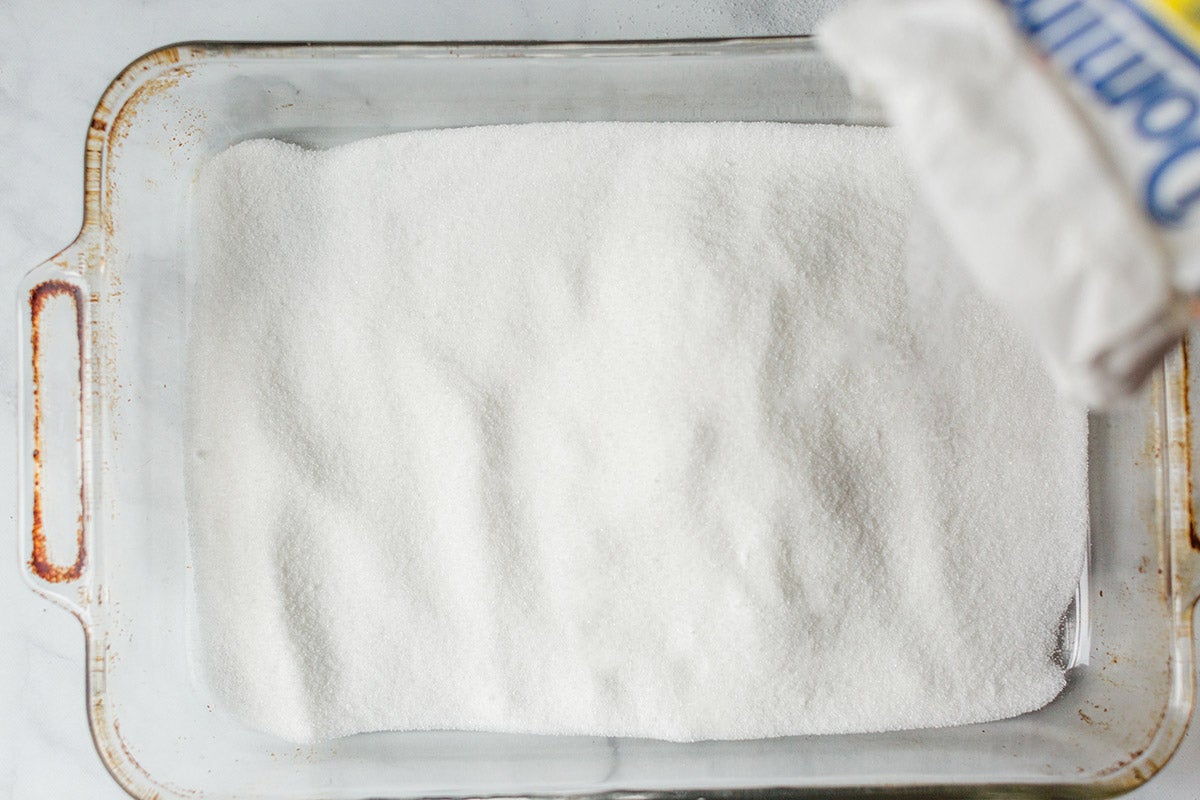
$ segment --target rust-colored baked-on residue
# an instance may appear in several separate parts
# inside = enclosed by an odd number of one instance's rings
[[[43,493],[43,463],[44,449],[41,359],[41,315],[48,301],[57,297],[69,298],[74,305],[79,351],[79,401],[81,411],[84,397],[83,362],[84,325],[83,320],[84,296],[81,288],[65,280],[49,280],[36,286],[30,293],[33,397],[33,454],[32,551],[30,565],[36,574],[44,580],[57,583],[75,580],[81,576],[86,558],[83,518],[84,486],[80,480],[80,512],[77,522],[76,536],[77,550],[74,562],[67,565],[55,564],[49,560],[43,521],[42,497]]]
[[[1193,481],[1191,471],[1191,431],[1192,421],[1190,412],[1189,381],[1189,349],[1186,337],[1181,344],[1181,374],[1184,421],[1187,428],[1187,445],[1184,450],[1187,468],[1187,515],[1189,539],[1190,546],[1195,550],[1200,551],[1200,535],[1197,530],[1195,519],[1195,512],[1193,496]]]

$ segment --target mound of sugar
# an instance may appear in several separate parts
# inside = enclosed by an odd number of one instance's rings
[[[744,738],[953,725],[1016,715],[1046,704],[1065,684],[1055,653],[1058,626],[1075,588],[1086,541],[1086,415],[1058,401],[1035,353],[968,286],[935,237],[912,223],[913,194],[886,129],[773,124],[598,124],[511,126],[398,134],[317,153],[269,140],[240,143],[203,168],[196,195],[196,276],[190,317],[189,505],[204,664],[214,688],[248,724],[300,741],[378,729],[455,729],[693,739]]]

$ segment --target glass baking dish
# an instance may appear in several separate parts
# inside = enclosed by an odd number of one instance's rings
[[[567,120],[673,121],[770,120],[797,123],[881,124],[878,110],[853,98],[843,79],[806,37],[766,39],[625,43],[185,44],[160,49],[137,60],[114,81],[98,105],[86,139],[85,220],[76,242],[28,274],[20,289],[21,559],[33,588],[74,612],[84,627],[88,651],[87,700],[93,737],[104,763],[124,788],[140,798],[309,798],[533,796],[694,797],[743,793],[816,797],[860,793],[968,797],[1096,797],[1118,793],[1146,781],[1167,761],[1184,733],[1193,702],[1191,612],[1200,587],[1200,541],[1193,527],[1190,489],[1191,439],[1187,348],[1182,345],[1166,359],[1145,396],[1128,408],[1090,420],[1090,563],[1061,634],[1069,686],[1049,707],[1018,718],[976,726],[892,733],[685,744],[608,738],[515,736],[444,732],[367,734],[302,748],[244,728],[215,700],[194,668],[182,429],[191,262],[188,250],[190,184],[205,158],[245,138],[272,137],[318,148],[403,129]]]

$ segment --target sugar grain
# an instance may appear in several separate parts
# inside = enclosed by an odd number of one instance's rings
[[[375,729],[458,729],[696,740],[944,726],[1018,715],[1049,702],[1065,684],[1055,640],[1081,565],[1086,535],[1086,414],[1058,400],[1032,349],[979,299],[919,212],[889,133],[880,129],[772,124],[601,124],[526,125],[398,134],[319,152],[271,141],[244,142],[212,159],[196,188],[195,268],[190,324],[189,503],[204,665],[215,691],[251,725],[302,742]]]

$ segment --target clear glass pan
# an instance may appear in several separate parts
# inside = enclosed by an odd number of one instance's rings
[[[1064,654],[1073,664],[1063,696],[1037,713],[981,726],[882,734],[686,744],[634,740],[443,733],[379,733],[301,748],[244,728],[216,703],[193,666],[182,425],[188,298],[192,265],[187,253],[190,183],[205,158],[240,140],[267,136],[320,147],[399,130],[498,123],[570,120],[687,121],[738,120],[879,124],[878,111],[852,98],[843,79],[806,38],[641,43],[185,44],[164,48],[135,61],[104,93],[87,134],[85,224],[76,242],[29,274],[21,286],[21,560],[31,586],[75,612],[84,626],[88,651],[88,701],[93,737],[106,766],[129,793],[142,798],[335,798],[516,795],[697,796],[738,791],[816,797],[862,792],[929,797],[1098,797],[1135,787],[1162,767],[1183,735],[1193,703],[1191,612],[1200,588],[1200,542],[1193,527],[1189,484],[1192,451],[1186,347],[1168,357],[1145,398],[1119,413],[1092,416],[1090,432],[1092,538],[1089,568],[1064,636]]]

